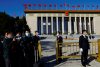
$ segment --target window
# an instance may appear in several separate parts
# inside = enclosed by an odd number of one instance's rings
[[[40,35],[41,33],[41,17],[37,17],[37,29],[39,33]]]

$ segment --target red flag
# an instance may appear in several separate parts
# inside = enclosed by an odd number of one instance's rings
[[[97,5],[96,8],[97,9],[100,7]]]
[[[28,4],[29,7],[33,6],[31,5],[33,4]]]
[[[72,7],[73,8],[75,8],[74,4]]]
[[[60,4],[60,7],[62,7],[62,4]]]
[[[67,6],[66,2],[65,4],[64,2],[64,6]]]
[[[40,7],[43,5],[39,4],[37,5]]]
[[[24,4],[24,8],[27,9],[27,4]]]
[[[33,4],[33,6],[36,6],[36,4]]]
[[[80,6],[81,5],[76,6],[79,8]]]
[[[49,4],[49,7],[52,7],[52,4]]]
[[[55,7],[58,5],[54,4],[54,8]]]
[[[48,4],[44,4],[44,7],[48,6],[46,5]]]

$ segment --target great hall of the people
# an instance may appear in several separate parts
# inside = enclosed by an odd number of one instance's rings
[[[84,29],[88,31],[88,33],[93,34],[100,34],[100,10],[26,10],[24,11],[26,15],[26,19],[28,26],[29,26],[32,33],[37,30],[38,31],[40,35],[53,35],[51,34],[58,32],[56,31],[60,31],[63,34],[78,34],[82,33],[82,29],[83,31]]]

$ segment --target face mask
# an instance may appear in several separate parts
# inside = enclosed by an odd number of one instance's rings
[[[26,36],[29,36],[29,33],[25,33]]]
[[[15,36],[20,37],[20,35],[18,34]]]
[[[58,32],[57,35],[58,36],[59,36]]]

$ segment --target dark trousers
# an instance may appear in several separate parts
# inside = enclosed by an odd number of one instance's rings
[[[61,57],[62,55],[62,47],[60,46],[63,44],[58,45],[58,56]],[[62,58],[58,58],[58,61],[61,62],[62,60]]]
[[[58,56],[62,56],[62,47],[59,47],[58,50]]]
[[[33,57],[32,53],[27,53],[25,57],[26,59],[26,67],[33,67],[34,61],[34,55]]]
[[[10,60],[7,58],[5,58],[5,65],[6,67],[10,67]]]
[[[88,57],[88,50],[83,50],[81,57],[81,62],[83,66],[86,66],[88,63],[88,59],[87,61]]]
[[[35,62],[39,62],[40,61],[39,52],[37,48],[35,51]]]

